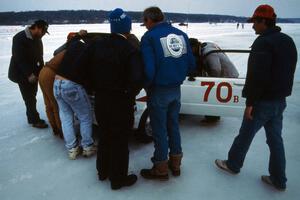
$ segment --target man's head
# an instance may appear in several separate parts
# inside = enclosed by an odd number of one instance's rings
[[[132,23],[130,18],[122,9],[118,8],[114,9],[109,15],[109,19],[110,23],[111,33],[129,34],[131,30]]]
[[[192,49],[193,55],[195,56],[199,56],[200,54],[201,42],[199,42],[199,40],[195,38],[189,38],[189,42]]]
[[[48,29],[49,25],[48,24],[45,20],[36,20],[29,28],[31,32],[33,38],[41,38],[46,34],[44,33],[48,33],[49,35]]]
[[[276,24],[276,19],[277,15],[276,15],[274,10],[270,5],[264,4],[266,5],[262,5],[258,6],[254,12],[253,16],[247,20],[248,22],[253,23],[253,29],[255,30],[256,34],[260,34],[262,33],[269,28],[274,27]]]
[[[146,9],[145,9],[143,13],[143,20],[145,25],[148,30],[150,29],[158,23],[162,22],[164,20],[164,16],[160,8],[156,7],[150,7]]]

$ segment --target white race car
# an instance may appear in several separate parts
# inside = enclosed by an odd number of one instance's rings
[[[180,113],[183,114],[199,115],[208,116],[232,116],[241,117],[243,114],[245,106],[245,98],[242,98],[242,90],[244,86],[245,82],[245,78],[232,78],[210,77],[198,77],[190,78],[188,76],[181,86],[181,108]],[[151,130],[149,124],[148,115],[148,111],[146,108],[146,103],[147,99],[145,91],[142,90],[137,97],[137,110],[142,113],[138,125],[138,131],[142,134],[146,134],[151,135]],[[210,51],[207,55],[211,53],[223,52],[240,53],[249,53],[249,50],[223,50],[214,50]]]
[[[246,79],[234,78],[223,78],[201,77],[195,77],[194,80],[190,80],[187,76],[181,87],[181,108],[180,113],[184,114],[214,116],[242,116],[245,106],[245,98],[242,98],[242,90]],[[148,113],[146,104],[147,98],[144,90],[143,89],[137,97],[137,112],[142,113],[138,124],[138,133],[144,134],[151,135],[151,127],[149,126]]]

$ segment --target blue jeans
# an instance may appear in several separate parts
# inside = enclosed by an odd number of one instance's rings
[[[248,120],[244,118],[240,129],[239,134],[235,139],[228,154],[228,159],[227,164],[230,169],[235,172],[238,173],[242,167],[246,154],[255,135],[262,127],[264,127],[269,148],[270,152],[269,163],[269,172],[273,183],[279,187],[286,187],[286,180],[285,170],[286,164],[284,146],[283,141],[281,136],[282,132],[282,128],[283,112],[286,107],[286,102],[285,98],[280,100],[265,100],[257,102],[253,107],[253,120]]]
[[[75,148],[78,144],[74,127],[74,115],[75,113],[80,123],[80,133],[82,138],[81,143],[81,147],[85,148],[93,144],[94,142],[92,138],[92,124],[93,120],[91,104],[88,96],[84,88],[80,85],[71,81],[67,80],[54,80],[54,95],[57,101],[59,108],[59,115],[61,120],[64,138],[65,140],[67,149]]]
[[[178,122],[180,107],[181,106],[180,99],[181,94],[180,90],[180,86],[172,88],[154,88],[149,91],[148,94],[149,97],[147,105],[149,110],[150,122],[152,127],[154,143],[155,150],[154,155],[152,159],[153,163],[157,163],[168,159],[168,150],[170,147],[170,155],[182,154],[180,131],[179,133],[179,122]]]

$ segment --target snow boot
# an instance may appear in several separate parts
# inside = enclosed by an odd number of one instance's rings
[[[86,157],[90,157],[94,155],[97,151],[97,149],[95,145],[93,145],[83,148],[82,156]]]
[[[140,173],[142,177],[144,177],[146,179],[155,179],[159,180],[164,181],[169,179],[168,172],[168,163],[167,161],[164,161],[157,163],[153,165],[152,169],[142,169]]]
[[[168,166],[171,171],[173,176],[180,176],[181,171],[180,170],[181,161],[183,156],[183,154],[178,154],[174,155],[169,155],[169,157]]]
[[[80,153],[80,149],[79,146],[77,146],[73,148],[68,151],[69,159],[74,160],[75,160]]]

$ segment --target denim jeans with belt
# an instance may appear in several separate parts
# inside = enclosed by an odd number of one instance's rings
[[[93,118],[91,104],[88,96],[84,88],[80,85],[69,80],[54,80],[54,94],[58,104],[59,108],[59,115],[61,120],[64,137],[66,144],[67,149],[75,148],[78,144],[76,137],[74,126],[74,113],[79,120],[80,124],[80,133],[82,138],[81,143],[81,147],[85,148],[93,144],[92,133],[92,126]]]
[[[180,90],[180,86],[170,88],[158,87],[152,88],[148,93],[149,98],[147,105],[149,110],[150,122],[152,129],[155,149],[153,158],[152,159],[153,163],[157,163],[168,159],[168,152],[172,155],[180,154],[182,153],[180,132],[179,129],[179,113],[181,105],[180,100],[181,94]],[[170,153],[168,151],[170,147]]]
[[[240,129],[239,134],[235,139],[228,154],[228,159],[227,164],[229,168],[233,171],[238,173],[242,167],[246,154],[255,135],[262,127],[264,127],[269,148],[270,152],[269,163],[269,172],[273,183],[279,187],[285,188],[287,179],[286,180],[285,170],[286,164],[284,146],[282,136],[282,128],[283,112],[286,107],[286,101],[284,97],[283,99],[271,100],[262,100],[256,103],[253,107],[253,119],[251,120],[244,118]]]

